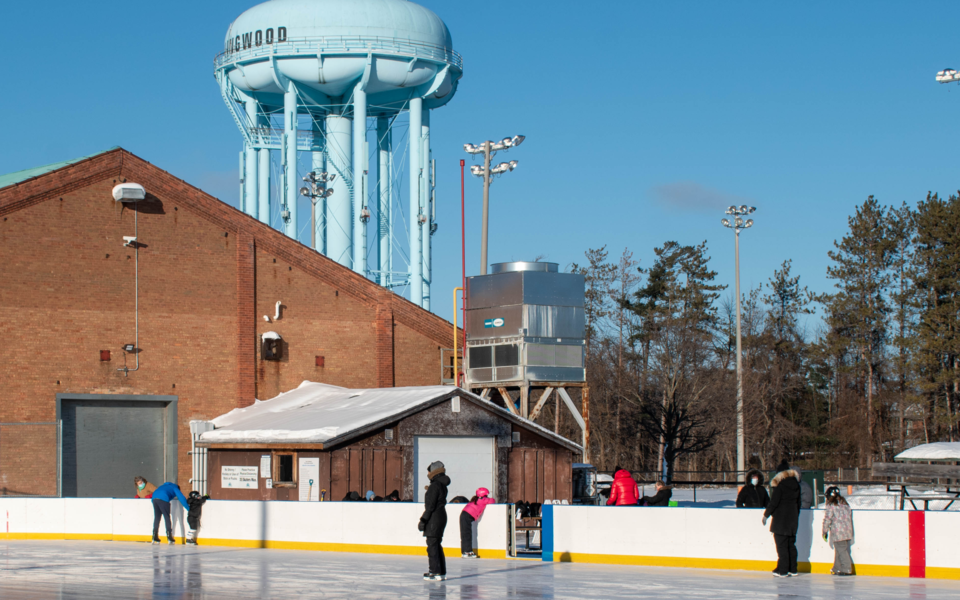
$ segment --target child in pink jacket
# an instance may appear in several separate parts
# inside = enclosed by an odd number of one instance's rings
[[[480,519],[487,505],[495,503],[495,499],[489,497],[489,491],[485,488],[480,488],[476,490],[476,494],[461,512],[460,522],[462,558],[479,558],[473,550],[473,540],[472,527],[475,522]]]

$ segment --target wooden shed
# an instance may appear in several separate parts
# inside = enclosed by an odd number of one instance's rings
[[[216,429],[203,433],[197,445],[201,452],[206,452],[207,491],[215,499],[260,500],[343,500],[350,491],[364,497],[369,490],[381,498],[396,490],[404,501],[422,501],[427,479],[427,465],[438,460],[444,463],[451,482],[448,498],[472,496],[477,487],[487,487],[499,501],[572,500],[572,464],[582,451],[581,446],[472,393],[448,386],[353,389],[306,381],[296,389],[249,407],[236,409],[212,421]]]

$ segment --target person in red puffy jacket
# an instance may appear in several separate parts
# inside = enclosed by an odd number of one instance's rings
[[[618,469],[615,473],[607,505],[615,505],[619,506],[632,505],[637,505],[639,497],[638,485],[628,470],[622,469]]]

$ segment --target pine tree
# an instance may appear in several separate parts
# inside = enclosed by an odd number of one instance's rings
[[[867,432],[860,445],[861,462],[871,463],[877,448],[875,421],[875,397],[877,390],[877,369],[883,360],[887,331],[887,301],[885,296],[890,282],[889,268],[891,263],[892,245],[886,230],[885,210],[872,195],[848,218],[849,232],[840,242],[834,242],[836,250],[828,254],[834,264],[827,269],[828,278],[835,279],[836,293],[825,298],[828,310],[828,323],[831,329],[830,344],[838,346],[846,346],[852,350],[852,370],[859,375],[862,383]]]
[[[928,194],[926,200],[918,204],[916,215],[915,281],[918,289],[919,319],[918,335],[919,341],[918,364],[922,377],[922,387],[929,395],[934,414],[939,413],[937,399],[942,398],[943,410],[940,422],[946,430],[946,435],[952,442],[956,437],[957,404],[960,399],[960,333],[957,328],[960,315],[960,199],[955,195],[944,201],[935,194]]]

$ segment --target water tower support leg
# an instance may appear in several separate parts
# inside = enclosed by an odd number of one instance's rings
[[[258,155],[258,160],[259,172],[257,181],[258,185],[258,200],[259,207],[257,216],[261,222],[269,225],[270,221],[270,149],[262,148],[257,151]]]
[[[421,148],[422,114],[423,110],[422,98],[414,98],[410,100],[409,111],[409,117],[410,121],[409,130],[410,154],[409,159],[410,173],[409,216],[410,235],[409,248],[411,301],[419,306],[423,306],[423,264],[421,255],[422,249],[421,237],[422,233],[422,227],[419,221],[421,210],[420,202],[421,177]]]
[[[312,205],[313,217],[312,223],[316,229],[315,236],[316,242],[314,250],[326,255],[326,198],[320,198]],[[317,175],[327,171],[326,158],[322,148],[318,146],[314,150],[311,155],[312,165],[312,171]],[[321,125],[322,121],[314,117],[312,126],[315,140],[323,140],[323,134]]]
[[[392,133],[389,119],[385,117],[377,117],[377,126],[378,154],[379,159],[378,170],[378,257],[379,283],[383,286],[388,285],[390,268],[389,263],[391,223],[391,189],[392,171],[390,162],[392,149]]]
[[[244,164],[245,168],[244,179],[244,209],[247,214],[258,219],[259,205],[257,201],[258,187],[258,173],[257,150],[251,145],[245,143],[245,159]],[[246,114],[251,125],[256,127],[257,121],[257,102],[251,98],[245,101]]]
[[[290,81],[284,97],[284,107],[285,151],[284,164],[285,196],[284,209],[289,211],[289,217],[285,224],[285,232],[290,238],[298,239],[298,219],[297,211],[299,183],[297,164],[297,96],[294,82]]]
[[[366,224],[360,219],[361,213],[366,201],[365,195],[367,191],[364,185],[364,169],[365,171],[367,96],[362,82],[355,87],[354,94],[353,145],[353,166],[352,170],[354,183],[353,189],[351,225],[353,229],[353,271],[365,275],[367,270],[366,261],[366,252],[364,231]]]
[[[350,185],[360,185],[357,180],[350,181],[350,165],[352,149],[352,129],[351,120],[341,114],[331,113],[326,116],[325,125],[326,137],[325,146],[328,172],[336,174],[336,179],[328,186],[335,191],[327,201],[326,231],[327,256],[348,268],[352,265],[352,251],[351,204]]]
[[[430,164],[430,112],[427,108],[422,113],[422,147],[420,159],[420,170],[423,180],[421,187],[421,204],[423,212],[427,219],[421,227],[421,252],[423,280],[423,296],[422,307],[430,311],[431,264],[430,247],[431,212],[430,200],[433,182],[431,177]]]

